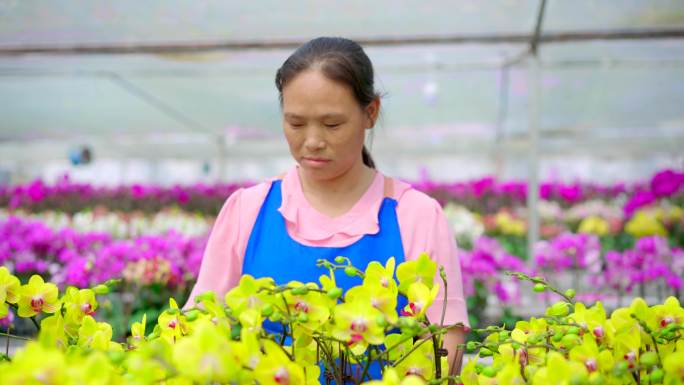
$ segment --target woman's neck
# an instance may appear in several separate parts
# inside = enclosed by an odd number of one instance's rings
[[[331,217],[335,217],[343,214],[352,208],[368,189],[374,178],[375,174],[374,170],[360,162],[353,166],[346,172],[332,179],[320,180],[309,176],[300,168],[298,169],[303,193],[311,205],[320,212]]]

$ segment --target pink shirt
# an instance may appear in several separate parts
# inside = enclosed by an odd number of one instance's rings
[[[454,236],[438,202],[401,181],[393,179],[393,197],[398,203],[396,209],[406,260],[416,259],[421,252],[426,252],[439,264],[445,267],[448,285],[445,325],[460,322],[469,325],[463,292],[460,265]],[[293,167],[282,179],[282,203],[279,210],[285,219],[289,235],[296,241],[309,246],[343,247],[355,242],[365,234],[376,234],[379,229],[377,213],[384,196],[384,176],[378,171],[372,184],[352,209],[340,216],[331,218],[319,212],[310,205],[302,192],[297,167]],[[239,189],[228,198],[217,218],[207,244],[198,279],[185,306],[192,306],[194,296],[211,289],[221,298],[226,292],[239,283],[243,259],[251,232],[261,206],[269,190],[270,181],[247,188]],[[426,312],[432,322],[439,322],[444,294],[443,284],[437,274],[436,281],[440,286],[440,295]]]

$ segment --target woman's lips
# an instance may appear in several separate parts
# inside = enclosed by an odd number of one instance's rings
[[[303,160],[306,164],[312,167],[321,167],[327,164],[327,163],[331,161],[328,159],[320,158],[308,157],[304,157]]]

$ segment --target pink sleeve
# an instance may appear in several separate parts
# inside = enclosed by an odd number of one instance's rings
[[[438,268],[435,280],[440,286],[440,291],[435,301],[428,309],[426,313],[431,322],[440,323],[443,301],[445,293],[443,283],[439,275],[439,265],[444,266],[446,274],[448,290],[446,294],[447,303],[444,321],[445,325],[460,322],[469,327],[467,308],[463,292],[460,263],[454,235],[438,202],[422,193],[415,190],[408,190],[403,195],[397,207],[398,219],[407,260],[415,259],[423,252],[427,252],[437,263]]]
[[[268,191],[271,183],[263,183],[252,187],[235,191],[226,201],[219,214],[214,224],[205,249],[198,278],[183,309],[194,306],[194,297],[206,291],[213,290],[221,301],[227,291],[238,284],[242,270],[242,261],[251,231],[264,198]]]

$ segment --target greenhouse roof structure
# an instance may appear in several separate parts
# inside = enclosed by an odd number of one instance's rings
[[[58,0],[47,2],[8,0],[0,2],[0,150],[3,161],[40,162],[65,158],[68,148],[87,143],[100,158],[197,159],[265,156],[287,152],[282,136],[277,92],[273,82],[276,70],[297,45],[319,35],[340,35],[361,41],[375,65],[377,86],[384,95],[382,123],[374,139],[374,151],[417,156],[456,153],[488,156],[504,150],[513,155],[529,152],[531,125],[537,126],[539,153],[592,153],[613,156],[658,152],[677,154],[684,145],[684,3],[680,0],[626,0],[618,3],[595,0],[559,1],[504,0],[422,1],[275,1],[231,2],[215,0],[116,1]]]

